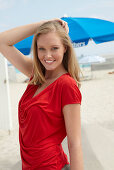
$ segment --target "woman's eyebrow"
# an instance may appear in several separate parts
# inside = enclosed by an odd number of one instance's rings
[[[42,45],[37,44],[37,47],[40,48],[46,48]]]
[[[50,45],[50,47],[60,47],[60,45],[58,44],[52,44],[54,45]]]
[[[54,46],[58,46],[59,47],[61,45],[51,45]]]
[[[42,48],[40,47],[44,48],[44,46],[39,46],[38,44],[38,48]]]
[[[52,45],[49,47],[60,47],[60,45]],[[42,45],[38,45],[38,48],[42,48],[40,47],[44,48],[46,47]]]

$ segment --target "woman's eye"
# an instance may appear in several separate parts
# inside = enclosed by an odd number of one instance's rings
[[[44,48],[39,48],[39,50],[44,50]]]
[[[58,49],[58,47],[54,47],[51,49],[56,50]]]

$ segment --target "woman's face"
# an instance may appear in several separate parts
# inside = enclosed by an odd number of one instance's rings
[[[54,70],[58,68],[59,70],[62,66],[63,68],[62,62],[64,54],[66,50],[62,43],[60,38],[56,33],[52,32],[45,34],[39,36],[38,40],[37,41],[38,57],[41,63],[42,63],[46,70]]]

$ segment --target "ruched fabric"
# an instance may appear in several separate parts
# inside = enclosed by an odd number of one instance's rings
[[[20,151],[22,162],[22,170],[61,170],[65,164],[69,164],[68,158],[63,149],[61,144],[63,140],[66,136],[66,132],[63,113],[62,110],[65,105],[70,104],[77,103],[81,104],[81,95],[80,91],[77,86],[75,80],[71,77],[69,73],[65,73],[57,79],[51,84],[38,94],[39,95],[33,96],[38,88],[38,85],[28,85],[19,102],[18,107],[19,132]]]

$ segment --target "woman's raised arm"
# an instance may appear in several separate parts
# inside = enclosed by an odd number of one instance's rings
[[[19,26],[15,28],[5,31],[0,33],[0,51],[7,60],[13,64],[16,68],[28,77],[30,78],[32,72],[33,66],[33,62],[31,58],[29,58],[21,53],[18,49],[13,46],[13,45],[26,38],[34,34],[35,34],[36,31],[38,27],[39,26],[45,22],[46,21],[43,21],[39,22],[25,25],[23,26]]]

